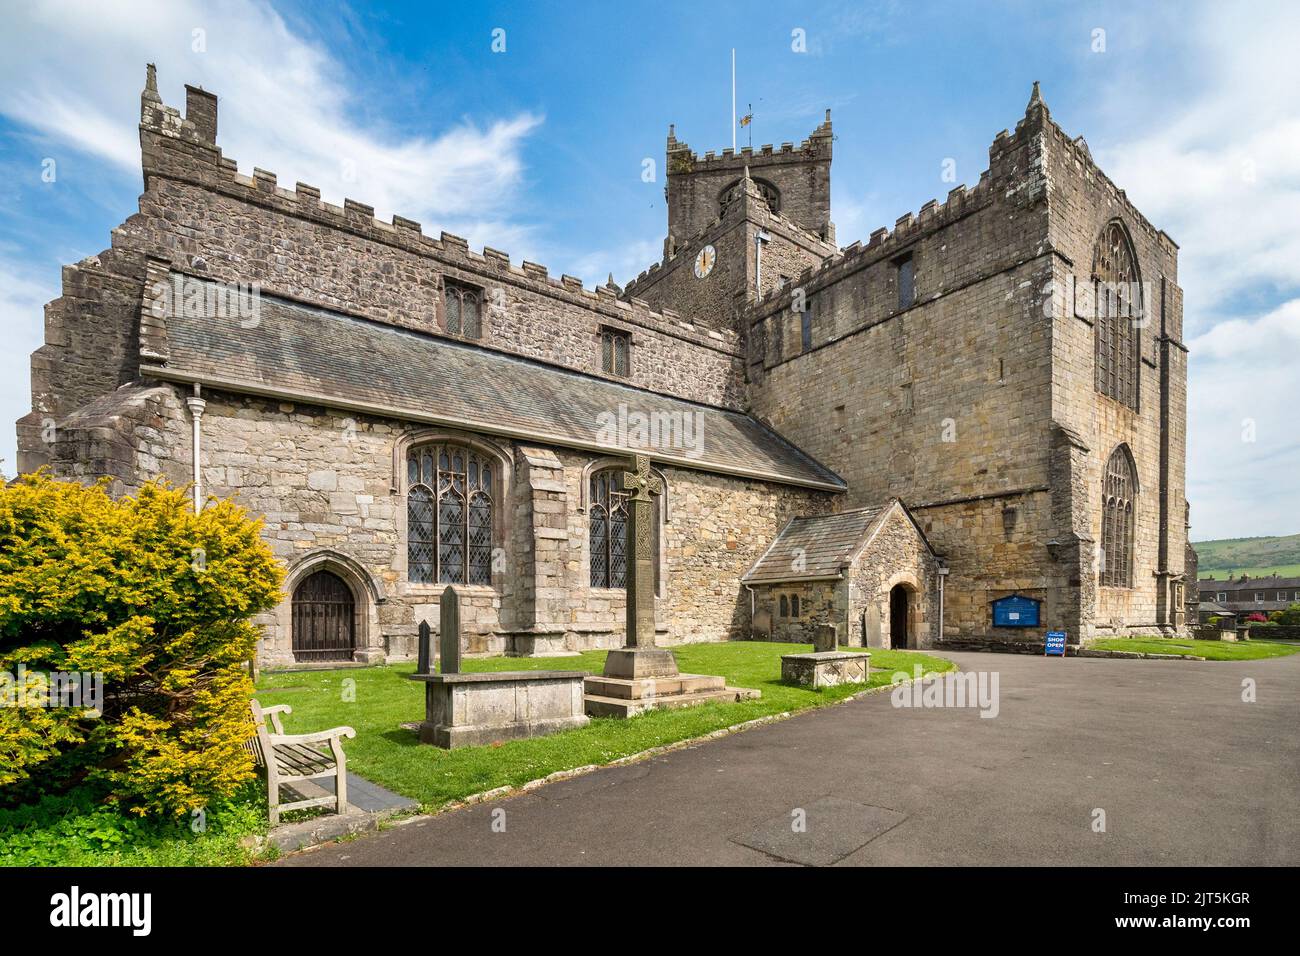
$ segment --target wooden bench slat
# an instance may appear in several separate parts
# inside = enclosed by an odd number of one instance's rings
[[[356,736],[350,727],[340,727],[319,733],[296,735],[283,734],[278,713],[292,713],[288,705],[278,705],[267,714],[254,699],[251,704],[255,735],[243,744],[266,770],[267,778],[270,823],[278,824],[281,811],[335,804],[337,812],[345,812],[347,808],[346,758],[341,748],[342,738]],[[280,785],[327,777],[335,777],[335,795],[286,803],[280,803]]]

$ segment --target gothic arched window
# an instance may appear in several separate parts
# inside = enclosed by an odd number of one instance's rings
[[[408,557],[408,577],[411,582],[483,585],[491,585],[493,533],[493,480],[495,465],[492,459],[476,451],[454,444],[437,444],[412,448],[407,455]]]
[[[1135,519],[1136,475],[1133,459],[1126,445],[1119,445],[1107,461],[1103,485],[1101,550],[1101,585],[1111,587],[1131,587],[1133,580],[1133,550]]]
[[[759,192],[773,213],[780,213],[780,192],[775,185],[765,180],[755,178],[753,181]],[[729,205],[743,194],[743,180],[738,179],[729,184],[719,195],[719,215],[724,215]]]
[[[622,489],[621,474],[625,469],[617,467],[597,472],[591,476],[589,516],[590,566],[590,582],[592,587],[625,589],[630,556],[627,548],[628,500],[629,493]],[[651,545],[654,562],[654,585],[657,593],[659,585],[659,498],[655,497],[652,507]]]
[[[1101,393],[1133,409],[1138,408],[1140,353],[1140,331],[1144,315],[1140,277],[1135,254],[1126,229],[1119,220],[1113,220],[1103,230],[1095,249],[1093,271],[1094,294],[1095,388]]]

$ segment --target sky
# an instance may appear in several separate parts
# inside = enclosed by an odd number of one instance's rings
[[[666,220],[661,169],[668,123],[698,152],[732,145],[730,51],[735,48],[738,107],[755,118],[738,143],[802,142],[830,107],[836,133],[831,210],[843,246],[952,189],[942,174],[955,164],[957,183],[977,183],[995,134],[1019,120],[1035,79],[1056,120],[1072,135],[1084,134],[1095,159],[1148,218],[1178,241],[1189,361],[1188,482],[1194,540],[1300,532],[1296,497],[1300,434],[1291,416],[1300,406],[1300,84],[1300,5],[1291,3],[973,2],[760,3],[723,0],[634,4],[564,2],[347,4],[193,0],[58,2],[0,0],[0,440],[0,473],[13,475],[16,420],[30,409],[29,353],[42,343],[42,306],[59,293],[60,268],[107,248],[111,231],[134,212],[142,186],[137,126],[146,62],[155,62],[163,101],[183,109],[185,82],[220,95],[218,144],[245,174],[258,167],[320,187],[327,202],[351,198],[423,223],[426,234],[446,230],[596,285],[611,273],[622,284],[659,258]]]

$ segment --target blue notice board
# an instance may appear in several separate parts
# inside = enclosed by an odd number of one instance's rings
[[[1039,610],[1041,601],[1018,595],[1011,595],[992,602],[993,627],[1036,627],[1040,622]]]
[[[1065,656],[1065,652],[1067,636],[1065,631],[1050,631],[1046,634],[1045,651],[1045,656]]]

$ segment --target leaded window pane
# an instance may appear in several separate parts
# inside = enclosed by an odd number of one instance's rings
[[[1131,457],[1123,445],[1112,453],[1107,463],[1103,489],[1102,516],[1102,547],[1100,575],[1102,585],[1112,587],[1131,587],[1133,580],[1133,550],[1136,477],[1134,473]]]
[[[627,523],[625,510],[621,506],[611,511],[610,532],[610,561],[609,586],[613,588],[626,588],[627,554],[626,547]]]
[[[462,300],[462,330],[465,337],[478,340],[481,336],[481,313],[479,295],[467,291]]]
[[[418,583],[491,584],[493,549],[493,495],[491,467],[475,453],[453,445],[437,445],[424,448],[408,456],[408,480],[415,479],[408,491],[408,566],[410,580]]]
[[[410,580],[419,583],[432,583],[434,579],[434,511],[432,494],[426,486],[416,485],[408,493],[408,574]]]
[[[483,492],[476,492],[471,499],[468,518],[468,550],[469,584],[491,584],[492,548],[491,502]]]
[[[439,579],[440,583],[465,583],[465,544],[466,538],[464,502],[453,493],[445,493],[440,498],[438,507]]]
[[[591,508],[591,541],[590,582],[592,587],[609,587],[609,556],[608,552],[609,524],[608,516],[603,506],[596,505]]]
[[[1100,236],[1094,254],[1094,325],[1096,368],[1096,387],[1101,393],[1134,409],[1138,408],[1140,363],[1140,325],[1144,308],[1139,272],[1131,244],[1123,225],[1117,220],[1108,224]]]
[[[461,307],[461,299],[457,291],[448,287],[445,299],[446,305],[446,328],[448,333],[454,335],[460,335],[462,330]]]

